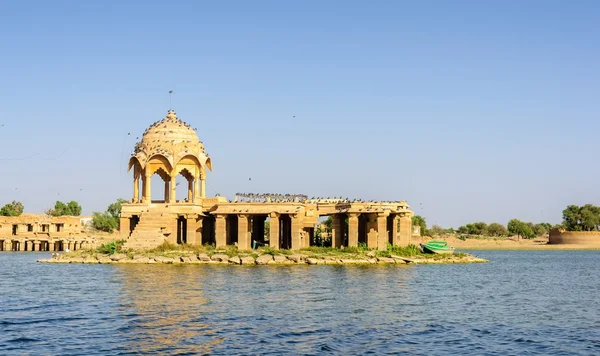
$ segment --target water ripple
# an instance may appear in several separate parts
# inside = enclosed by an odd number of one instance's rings
[[[600,283],[600,266],[596,262],[599,253],[594,251],[554,251],[550,252],[486,251],[477,254],[492,261],[488,264],[390,267],[386,266],[361,266],[271,267],[242,268],[219,266],[110,265],[46,265],[34,263],[42,254],[0,253],[0,354],[122,355],[157,354],[184,355],[208,354],[223,355],[241,354],[262,355],[367,355],[371,354],[452,355],[474,354],[593,355],[600,351],[600,299],[596,297]]]

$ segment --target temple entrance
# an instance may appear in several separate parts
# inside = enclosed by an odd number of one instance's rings
[[[281,249],[291,249],[292,243],[291,219],[289,215],[280,215],[280,245],[279,245]]]
[[[13,225],[12,226],[12,235],[17,235],[18,227],[19,226],[15,224]]]
[[[226,242],[227,245],[233,245],[237,243],[238,241],[238,219],[237,215],[233,214],[229,214],[227,217],[226,224],[226,229],[227,233]]]
[[[187,221],[184,216],[179,216],[177,220],[177,244],[186,244],[187,242]]]
[[[62,241],[55,241],[54,244],[54,251],[64,251],[64,246]]]
[[[133,215],[129,220],[129,234],[131,235],[135,229],[135,228],[139,222],[140,219],[138,215]]]
[[[395,220],[393,215],[389,215],[387,218],[387,223],[388,237],[388,241],[390,245],[394,245],[393,236],[394,230],[394,220]]]
[[[12,243],[11,250],[14,251],[20,251],[20,246],[21,248],[20,241],[12,241]]]
[[[207,215],[202,220],[202,245],[216,245],[215,232],[215,217],[211,215]]]
[[[368,216],[364,214],[361,214],[358,219],[358,243],[361,244],[361,243],[366,245],[367,244],[368,224]]]
[[[252,248],[256,248],[267,245],[267,241],[265,237],[265,233],[267,221],[267,215],[252,215],[251,239],[252,243]]]

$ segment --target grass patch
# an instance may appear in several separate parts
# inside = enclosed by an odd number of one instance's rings
[[[102,245],[97,249],[98,253],[111,255],[121,251],[123,246],[125,242],[125,240],[114,240]]]

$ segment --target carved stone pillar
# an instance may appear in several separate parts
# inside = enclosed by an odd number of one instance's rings
[[[195,215],[187,215],[186,218],[187,229],[186,232],[186,242],[189,244],[197,244],[197,235],[200,235],[197,233],[198,225],[197,220]]]
[[[202,236],[203,230],[202,232],[203,226],[203,218],[204,217],[200,216],[196,219],[196,230],[195,239],[192,243],[199,246],[202,245]]]
[[[392,244],[395,246],[399,246],[398,229],[399,221],[400,219],[398,215],[396,213],[393,217],[392,228]]]
[[[124,237],[129,237],[130,234],[129,217],[122,215],[121,214],[119,221],[119,231],[121,236]]]
[[[302,216],[299,214],[290,215],[291,219],[291,250],[299,250],[302,246],[301,234],[302,232]]]
[[[173,175],[171,177],[171,191],[169,199],[170,204],[171,203],[176,203],[176,175],[174,172]]]
[[[358,217],[360,216],[360,213],[349,213],[348,216],[348,246],[351,247],[358,247],[358,240],[359,230],[358,232],[359,221]]]
[[[238,215],[238,249],[243,250],[248,250],[251,248],[250,241],[249,226],[248,219],[248,215]]]
[[[407,214],[399,217],[400,225],[398,236],[398,241],[399,239],[398,246],[407,246],[411,243],[412,231],[412,217]]]
[[[164,202],[167,203],[169,202],[170,198],[170,183],[169,181],[165,181],[164,184]]]
[[[388,240],[389,242],[389,237],[387,229],[387,215],[380,212],[377,216],[377,230],[378,234],[377,241],[377,249],[381,250],[385,250],[387,246]]]
[[[271,213],[270,216],[270,236],[269,241],[270,239],[269,245],[273,248],[278,250],[280,247],[280,241],[279,237],[280,233],[280,229],[279,214],[275,213]]]
[[[343,236],[342,226],[342,222],[339,214],[335,214],[333,215],[332,216],[332,247],[339,248],[342,246]]]
[[[191,180],[188,180],[188,192],[187,196],[188,202],[192,202],[193,200],[193,193],[194,183],[193,179],[189,179]]]
[[[133,203],[135,203],[139,202],[139,175],[135,175],[134,179],[133,192]]]
[[[147,203],[151,203],[151,176],[149,173],[145,173],[143,183],[143,202]]]
[[[206,184],[205,179],[201,179],[201,198],[205,198],[206,196],[206,186],[205,186]]]
[[[194,202],[198,202],[199,198],[201,197],[200,188],[200,179],[197,177],[194,181],[195,186],[194,189]]]
[[[372,213],[368,214],[367,215],[367,244],[368,248],[377,248],[378,244],[377,239],[378,241],[377,224],[377,215]]]
[[[227,218],[226,220],[227,215],[221,214],[217,215],[216,214],[215,227],[215,233],[216,247],[222,247],[226,246],[227,236],[226,226]]]

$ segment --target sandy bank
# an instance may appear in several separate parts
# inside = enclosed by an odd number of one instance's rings
[[[547,237],[532,239],[520,239],[520,240],[505,238],[469,238],[465,240],[458,239],[454,236],[449,235],[447,236],[438,236],[433,239],[438,240],[446,240],[449,246],[456,248],[458,250],[549,250],[600,250],[600,244],[595,244],[584,245],[580,244],[574,245],[565,244],[555,245],[557,244],[549,245]],[[430,238],[422,238],[422,241],[430,240]],[[419,240],[414,243],[419,243]]]
[[[255,255],[237,255],[231,256],[221,253],[209,255],[205,253],[183,253],[179,251],[172,253],[154,254],[142,253],[138,254],[132,253],[127,254],[119,253],[111,255],[99,254],[92,251],[87,252],[77,251],[76,253],[54,254],[52,258],[37,261],[44,263],[55,263],[104,264],[210,264],[237,265],[326,265],[361,264],[365,265],[384,264],[395,264],[399,265],[412,264],[456,264],[488,262],[489,261],[467,254],[461,254],[444,256],[436,255],[427,256],[423,255],[406,257],[393,255],[389,257],[378,256],[374,253],[370,253],[363,256],[349,255],[345,256],[341,254],[337,256],[308,254],[299,253],[286,255],[273,255],[269,254]]]

